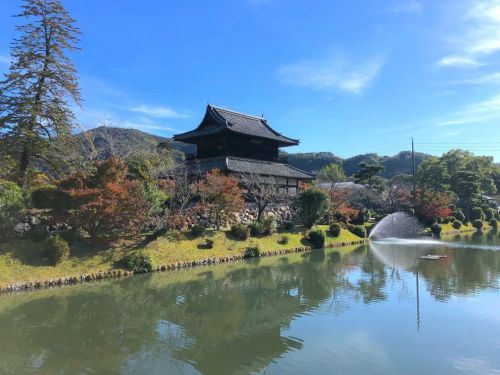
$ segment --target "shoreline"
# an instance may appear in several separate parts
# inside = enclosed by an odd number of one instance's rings
[[[240,254],[214,257],[188,261],[178,261],[160,265],[150,272],[138,273],[131,271],[121,269],[117,269],[104,272],[102,271],[76,276],[63,276],[55,278],[25,282],[14,282],[0,287],[0,295],[5,294],[12,294],[20,292],[31,292],[44,289],[74,285],[83,285],[101,280],[112,279],[120,279],[133,276],[136,274],[144,274],[158,272],[164,272],[191,268],[203,266],[214,265],[262,257],[266,257],[296,253],[301,253],[321,249],[340,248],[359,245],[365,245],[369,243],[369,238],[359,240],[326,244],[323,248],[314,248],[310,246],[303,246],[286,249],[263,251],[256,257],[246,257]]]

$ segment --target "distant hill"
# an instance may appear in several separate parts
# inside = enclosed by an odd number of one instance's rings
[[[106,159],[112,154],[123,156],[142,148],[161,145],[177,152],[180,158],[183,154],[195,152],[195,146],[176,141],[172,139],[150,134],[139,130],[109,127],[98,127],[79,134],[77,136],[91,138],[98,153],[98,159]],[[388,178],[400,174],[412,174],[411,152],[403,151],[394,156],[383,156],[373,153],[364,154],[345,159],[339,157],[330,152],[290,153],[283,152],[282,154],[287,156],[289,164],[302,170],[314,173],[330,163],[336,163],[342,165],[346,174],[351,177],[358,170],[359,162],[381,163],[385,168],[381,175]],[[416,163],[417,167],[429,155],[416,152]]]
[[[97,153],[97,158],[102,160],[108,158],[112,155],[117,155],[122,157],[135,152],[135,150],[143,148],[155,147],[160,145],[175,150],[180,157],[185,153],[192,153],[196,149],[191,145],[171,140],[173,139],[150,134],[136,129],[130,129],[111,127],[106,127],[103,126],[91,129],[78,134],[77,135],[82,141],[86,138],[92,141]],[[91,142],[82,142],[86,147],[86,153],[90,152],[89,146]]]
[[[394,156],[380,156],[374,153],[363,154],[351,157],[352,158],[343,159],[329,152],[304,153],[288,154],[288,160],[289,164],[297,168],[310,172],[317,172],[325,166],[331,163],[341,164],[347,176],[351,176],[356,173],[361,162],[376,163],[381,163],[384,167],[384,171],[380,174],[384,177],[389,178],[399,174],[412,174],[412,163],[410,151],[403,151]],[[426,158],[430,156],[422,153],[415,153],[416,167]]]

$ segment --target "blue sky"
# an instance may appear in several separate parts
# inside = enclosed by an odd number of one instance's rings
[[[73,56],[78,69],[84,102],[82,108],[75,108],[81,127],[89,128],[103,124],[134,128],[165,136],[189,130],[197,126],[208,103],[266,117],[273,127],[284,134],[301,140],[301,145],[287,150],[291,152],[328,151],[344,157],[366,152],[376,152],[390,155],[409,148],[411,135],[415,138],[417,150],[437,154],[451,148],[461,147],[500,158],[500,0],[361,0],[313,1],[289,0],[131,1],[102,0],[63,1],[82,30],[81,51]],[[9,43],[15,34],[14,25],[21,20],[9,17],[18,11],[21,0],[1,0],[0,5],[0,73],[7,72],[9,60]]]

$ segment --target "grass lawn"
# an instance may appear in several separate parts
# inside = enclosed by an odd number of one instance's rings
[[[137,241],[122,240],[110,246],[92,246],[82,243],[72,245],[70,258],[53,267],[46,257],[43,246],[39,243],[29,240],[15,240],[10,242],[0,244],[0,286],[9,284],[94,273],[101,271],[105,272],[117,268],[117,262],[130,252],[140,248]],[[270,236],[257,238],[251,237],[244,241],[234,240],[227,230],[214,231],[209,229],[206,234],[196,238],[188,231],[178,231],[170,232],[142,248],[153,256],[158,265],[184,261],[188,261],[208,258],[243,254],[246,248],[250,245],[257,244],[262,251],[286,249],[310,245],[304,237],[306,231],[303,227],[292,231],[281,231]],[[334,238],[328,234],[328,225],[318,226],[327,232],[326,244],[357,241],[362,239],[344,229],[338,237]],[[208,237],[214,241],[214,247],[210,249],[205,249],[200,246]],[[284,236],[288,236],[288,244],[282,244],[277,242]]]
[[[445,234],[450,232],[454,232],[458,231],[453,226],[451,222],[450,223],[442,224],[442,233]],[[467,231],[471,232],[476,230],[475,229],[470,222],[466,224],[462,224],[462,225],[458,230],[466,232]],[[483,231],[487,231],[491,229],[491,227],[488,222],[484,221],[483,224]]]

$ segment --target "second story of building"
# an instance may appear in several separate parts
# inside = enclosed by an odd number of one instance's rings
[[[197,145],[197,158],[202,159],[223,156],[234,156],[260,160],[279,161],[279,148],[296,145],[300,142],[282,135],[270,127],[264,118],[249,115],[213,106],[208,105],[205,115],[199,126],[194,130],[174,136],[174,140]]]

